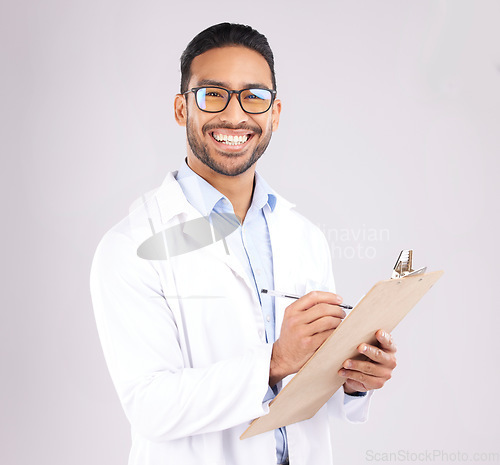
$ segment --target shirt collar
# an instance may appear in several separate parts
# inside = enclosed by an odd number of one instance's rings
[[[255,184],[252,202],[251,208],[262,209],[267,203],[272,211],[274,211],[276,204],[277,199],[277,195],[275,191],[271,188],[261,175],[256,171],[255,174]]]
[[[216,207],[222,199],[226,199],[226,204],[230,205],[229,199],[222,194],[209,183],[190,168],[187,163],[185,158],[176,176],[176,180],[180,185],[185,196],[189,203],[199,211],[204,216],[208,216]],[[277,200],[277,193],[272,189],[258,172],[255,172],[254,191],[251,205],[249,210],[261,210],[267,203],[272,211],[275,209]]]
[[[180,185],[185,196],[189,203],[193,206],[204,216],[208,216],[212,211],[217,203],[222,199],[227,198],[204,179],[192,170],[187,164],[186,160],[184,160],[176,176],[176,179]]]

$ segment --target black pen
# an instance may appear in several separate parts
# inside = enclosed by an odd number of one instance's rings
[[[297,299],[301,298],[301,296],[292,294],[284,293],[273,290],[261,289],[261,293],[267,294],[271,296],[288,298]],[[345,309],[352,309],[353,307],[349,305],[341,304],[337,304],[337,306],[338,306]]]

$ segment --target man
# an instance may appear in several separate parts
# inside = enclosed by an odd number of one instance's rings
[[[292,209],[292,205],[272,190],[254,168],[279,124],[281,101],[277,99],[273,55],[265,37],[248,26],[223,23],[208,28],[193,39],[181,57],[181,93],[175,97],[175,119],[187,131],[187,157],[179,170],[168,174],[162,185],[135,205],[128,217],[108,231],[97,248],[91,271],[91,290],[98,328],[109,370],[132,429],[130,464],[237,465],[258,464],[327,465],[333,463],[330,440],[334,418],[358,422],[366,420],[372,390],[382,387],[396,365],[392,336],[381,330],[376,334],[380,346],[360,345],[360,359],[346,361],[340,373],[346,379],[343,389],[338,390],[313,418],[244,440],[238,439],[253,419],[267,413],[269,401],[283,388],[345,317],[341,297],[335,294],[328,245],[320,230]],[[305,296],[299,299],[273,298],[259,290],[275,288]]]

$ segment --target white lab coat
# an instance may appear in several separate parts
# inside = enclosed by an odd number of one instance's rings
[[[153,234],[151,227],[157,232],[199,217],[199,213],[188,203],[172,172],[168,174],[161,186],[141,199],[127,217],[107,232],[98,245],[91,268],[91,292],[98,330],[109,371],[132,430],[130,465],[276,465],[276,445],[273,431],[243,440],[239,439],[251,420],[268,412],[268,403],[262,403],[267,391],[272,344],[266,343],[263,316],[253,285],[235,256],[227,253],[222,241],[164,260],[147,260],[137,257],[138,246]],[[279,196],[274,211],[267,216],[273,255],[275,289],[302,294],[314,287],[334,290],[334,284],[327,241],[319,229],[292,209],[293,205]],[[332,465],[332,420],[341,419],[356,422],[366,421],[370,396],[354,398],[344,405],[344,394],[341,388],[312,419],[287,426],[290,465]],[[285,308],[291,303],[286,299],[276,299],[276,338],[278,338]],[[290,376],[283,380],[283,387],[290,380]]]

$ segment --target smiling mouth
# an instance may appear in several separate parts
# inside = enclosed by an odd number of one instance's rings
[[[236,135],[231,135],[218,133],[214,131],[210,133],[214,140],[225,145],[230,146],[237,146],[244,145],[252,136],[252,134]]]

